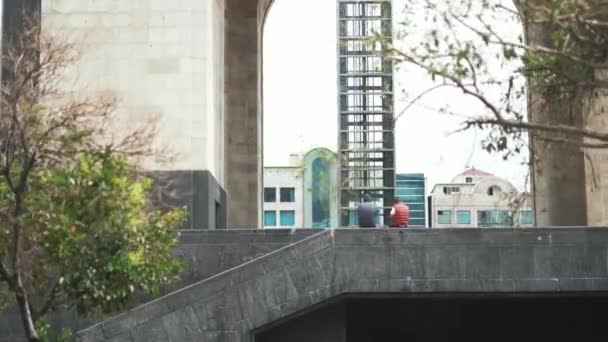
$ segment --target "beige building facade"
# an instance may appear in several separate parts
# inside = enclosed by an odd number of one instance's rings
[[[526,193],[521,193],[508,181],[483,171],[472,168],[456,176],[448,183],[437,184],[433,187],[430,198],[431,227],[436,228],[506,228],[529,227],[534,224],[530,196]]]

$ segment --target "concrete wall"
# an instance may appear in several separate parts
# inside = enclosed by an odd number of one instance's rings
[[[185,268],[178,282],[163,290],[163,293],[168,293],[187,286],[262,256],[273,251],[317,233],[317,230],[300,229],[296,231],[286,230],[270,230],[266,231],[252,230],[211,231],[205,230],[185,230],[181,232],[179,245],[174,254],[185,262]],[[12,342],[22,340],[23,336],[18,310],[14,307],[3,311],[0,315],[0,342]],[[96,323],[96,319],[79,316],[74,311],[66,312],[55,312],[50,318],[51,325],[56,328],[66,327],[76,331]],[[149,301],[151,298],[142,297],[138,299],[140,303]]]
[[[299,229],[295,230],[281,229],[273,229],[271,230],[231,230],[217,231],[195,230],[181,231],[180,236],[180,244],[176,249],[175,254],[185,262],[186,268],[181,276],[181,281],[173,286],[172,289],[178,289],[197,282],[255,259],[313,235],[318,234],[319,230],[309,229]]]
[[[111,95],[119,99],[111,138],[116,139],[153,120],[159,129],[153,145],[161,158],[148,158],[141,161],[142,166],[156,175],[162,175],[160,190],[166,190],[166,186],[181,189],[178,194],[163,194],[161,205],[187,206],[190,210],[190,218],[185,228],[212,229],[226,227],[227,196],[225,192],[224,149],[225,104],[224,99],[224,32],[224,0],[140,1],[86,0],[42,0],[43,32],[74,42],[82,55],[79,61],[68,70],[62,86],[68,91],[76,90],[81,96]]]
[[[588,295],[606,293],[608,289],[608,229],[579,229],[564,229],[480,230],[476,229],[436,230],[359,229],[351,230],[327,230],[218,275],[180,290],[80,332],[77,341],[181,341],[190,340],[213,341],[250,341],[252,331],[345,293],[379,293],[383,294],[418,293],[550,294],[554,295],[583,292]]]
[[[112,1],[108,0],[86,1],[62,0],[42,0],[42,9],[44,30],[76,41],[83,54],[80,62],[69,71],[65,86],[78,88],[87,87],[87,93],[113,92],[121,99],[117,127],[122,131],[140,124],[155,114],[160,116],[160,129],[157,145],[171,147],[178,157],[167,166],[147,160],[147,166],[151,169],[187,170],[192,169],[210,170],[216,179],[223,182],[223,165],[219,162],[223,153],[221,137],[223,122],[223,72],[223,42],[222,17],[217,18],[217,14],[222,12],[222,2],[217,0],[147,1]]]

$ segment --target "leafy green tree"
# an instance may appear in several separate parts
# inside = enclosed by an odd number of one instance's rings
[[[0,133],[0,291],[7,290],[19,308],[24,329],[29,341],[38,341],[49,333],[44,318],[48,313],[61,307],[74,307],[82,314],[108,313],[123,308],[138,290],[151,293],[175,279],[181,264],[171,258],[171,252],[177,241],[177,231],[186,215],[181,208],[162,213],[154,209],[149,200],[152,181],[140,175],[133,158],[153,155],[151,140],[155,131],[154,125],[148,124],[121,136],[112,129],[116,101],[110,97],[79,99],[75,92],[64,88],[63,75],[79,56],[73,45],[41,33],[38,25],[27,22],[21,33],[4,44],[3,70],[4,76],[1,98]]]

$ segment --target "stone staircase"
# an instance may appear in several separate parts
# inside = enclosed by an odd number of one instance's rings
[[[603,292],[608,290],[608,228],[537,229],[501,230],[458,229],[420,230],[375,229],[371,230],[346,229],[302,232],[293,242],[198,282],[191,284],[132,310],[81,331],[77,335],[77,341],[215,341],[253,341],[256,331],[328,301],[349,294],[397,294],[470,293],[493,294],[542,293],[556,295],[575,292]],[[224,238],[233,241],[238,234],[226,230]],[[262,240],[273,238],[271,234],[257,241],[263,245]],[[244,246],[254,244],[244,239]]]

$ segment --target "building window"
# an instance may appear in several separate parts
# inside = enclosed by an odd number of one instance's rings
[[[527,210],[520,212],[520,223],[524,225],[532,225],[533,223],[533,215],[532,211],[528,210]]]
[[[471,212],[468,210],[458,210],[456,214],[456,223],[459,224],[471,224]]]
[[[264,202],[268,202],[268,203],[272,202],[276,202],[276,188],[264,188]]]
[[[513,222],[510,211],[493,210],[488,211],[478,211],[478,228],[504,228],[511,227]]]
[[[501,188],[497,186],[491,186],[488,190],[488,195],[491,196],[497,195],[501,193]]]
[[[280,191],[280,202],[295,202],[295,188],[281,188]]]
[[[465,179],[465,183],[473,183],[473,178],[471,177],[466,177]]]
[[[438,210],[437,214],[438,216],[438,223],[441,224],[451,224],[452,222],[452,211],[450,210]]]
[[[264,211],[264,226],[267,227],[272,227],[277,226],[276,217],[276,212],[274,211]]]
[[[280,225],[283,226],[294,226],[295,224],[295,211],[280,211]]]
[[[444,187],[443,190],[444,194],[449,195],[453,193],[458,193],[460,192],[460,188],[458,187]]]

